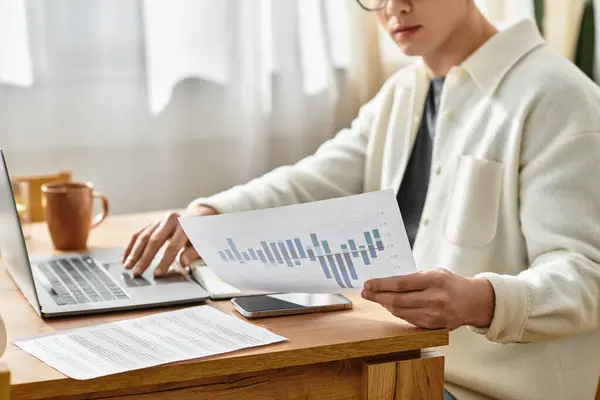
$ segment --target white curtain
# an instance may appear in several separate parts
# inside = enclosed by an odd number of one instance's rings
[[[174,0],[166,8],[161,0],[144,0],[143,4],[147,67],[150,93],[150,109],[155,113],[160,112],[169,99],[174,86],[186,77],[197,77],[226,85],[231,84],[244,73],[248,79],[245,85],[256,86],[265,112],[269,112],[271,108],[271,75],[281,71],[287,61],[292,58],[296,42],[299,48],[300,71],[305,95],[315,95],[335,85],[334,68],[347,69],[349,62],[349,48],[348,44],[349,26],[347,0],[311,0],[284,2],[273,0],[257,0],[244,2],[233,0],[216,1]],[[198,16],[212,16],[202,23],[198,23]]]
[[[25,3],[21,0],[0,0],[0,84],[6,84],[22,86],[30,86],[33,82],[32,66],[31,62]]]
[[[595,38],[596,48],[595,61],[594,76],[596,82],[600,83],[600,0],[593,0],[594,8],[594,14],[595,28],[596,26],[595,33]]]
[[[277,166],[295,161],[312,152],[325,140],[350,123],[359,105],[375,93],[385,77],[384,62],[380,62],[380,43],[372,14],[363,13],[352,0],[175,0],[167,3],[153,0],[0,0],[0,20],[8,20],[26,10],[27,23],[12,29],[13,38],[20,36],[20,63],[31,57],[33,87],[26,79],[16,85],[0,84],[0,147],[4,148],[12,175],[52,172],[61,168],[72,169],[75,179],[91,181],[110,198],[113,212],[126,212],[183,207],[195,197],[208,195],[246,181]],[[387,58],[404,61],[394,49]],[[357,29],[369,26],[363,37]],[[362,36],[360,46],[350,40]]]
[[[556,51],[563,55],[570,60],[574,60],[576,53],[576,49],[579,36],[582,17],[584,12],[585,0],[545,0],[545,36],[551,47]]]

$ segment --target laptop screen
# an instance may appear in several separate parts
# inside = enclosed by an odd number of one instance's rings
[[[23,234],[11,186],[8,172],[2,149],[0,149],[0,262],[9,272],[21,291],[37,312],[39,312],[39,304],[34,284],[30,265]]]

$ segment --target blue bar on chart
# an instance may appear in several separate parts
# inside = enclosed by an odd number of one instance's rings
[[[381,239],[380,233],[378,229],[374,229],[373,232],[374,237],[376,242],[377,249],[382,252],[385,248]]]
[[[327,279],[332,279],[332,276],[327,265],[325,258],[320,247],[315,247],[315,250],[317,254],[317,258],[319,259],[320,264]]]
[[[298,259],[297,253],[291,240],[287,239],[285,240],[286,244],[291,256],[291,259],[295,259],[294,260]]]
[[[290,262],[290,258],[287,251],[285,246],[283,242],[282,241],[278,241],[278,245],[281,252],[286,263],[289,267],[292,267],[292,263]]]
[[[373,258],[377,258],[377,253],[376,253],[374,244],[370,232],[364,232],[364,236],[367,242],[367,245],[370,252],[371,257]]]
[[[309,263],[319,263],[326,279],[334,279],[339,286],[343,288],[353,287],[352,281],[359,279],[358,269],[361,265],[368,266],[373,264],[373,259],[378,258],[378,253],[385,250],[382,234],[378,228],[363,232],[364,240],[349,239],[341,244],[336,244],[333,251],[329,241],[320,239],[316,233],[309,233],[309,247],[305,245],[300,237],[283,238],[271,240],[259,240],[259,245],[255,247],[249,247],[244,251],[240,250],[232,238],[226,238],[227,247],[217,252],[220,259],[225,262],[234,261],[243,264],[254,261],[260,261],[267,267],[281,265],[292,267],[310,266]]]
[[[336,259],[339,267],[341,271],[343,279],[345,283],[348,288],[353,288],[352,284],[349,278],[347,269],[346,268],[341,254],[338,253],[334,255]]]
[[[249,247],[248,251],[253,261],[254,260],[258,260],[257,256],[254,250],[250,248]]]
[[[341,244],[342,253],[348,253],[348,246],[345,244]]]
[[[348,265],[352,279],[357,280],[358,278],[358,276],[355,269],[351,258],[349,253],[344,253],[344,256]]]
[[[241,260],[242,258],[234,242],[231,238],[228,238],[226,239],[231,248],[231,249],[237,260]]]
[[[354,240],[349,240],[350,249],[352,250],[353,257],[357,258],[359,255],[356,245]]]
[[[346,287],[343,283],[339,274],[336,267],[335,262],[332,255],[330,254],[329,254],[325,256],[329,262],[333,276],[336,281],[341,288],[345,288]]]
[[[302,258],[306,258],[306,254],[305,253],[301,242],[299,238],[295,238],[294,241],[298,249],[298,253],[301,259]]]
[[[266,242],[265,241],[261,241],[261,245],[263,249],[266,256],[270,263],[275,264],[275,260],[270,251]]]
[[[312,233],[311,232],[310,237],[311,239],[314,247],[316,248],[320,246],[319,241],[317,238],[316,234]]]
[[[314,250],[317,256],[322,256],[324,255],[320,247],[315,247],[315,249]]]
[[[342,282],[339,275],[335,261],[334,257],[332,254],[327,240],[323,240],[325,241],[321,241],[324,253],[325,254],[331,268],[334,277],[338,283],[342,288],[346,287]]]
[[[367,252],[365,249],[366,247],[362,245],[358,247],[359,248],[363,258],[363,263],[364,261],[365,265],[370,265],[371,263],[369,258],[368,257]]]
[[[262,262],[266,265],[268,265],[268,262],[262,250],[257,250],[258,255]]]
[[[349,252],[348,254],[348,249],[347,245],[343,244],[341,246],[346,263],[347,264],[351,275],[354,280],[358,279],[358,277],[351,258]]]
[[[278,264],[283,264],[283,260],[279,253],[276,245],[273,242],[269,243],[269,244],[273,253],[274,254]]]
[[[315,254],[314,256],[314,252],[311,248],[307,248],[307,250],[306,250],[308,254],[310,260],[312,261],[316,261]]]

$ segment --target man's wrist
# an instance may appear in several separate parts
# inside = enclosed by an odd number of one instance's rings
[[[495,292],[491,283],[486,278],[470,278],[471,285],[470,298],[471,299],[468,311],[468,320],[466,325],[472,326],[479,329],[485,329],[490,327],[493,319],[495,307]]]

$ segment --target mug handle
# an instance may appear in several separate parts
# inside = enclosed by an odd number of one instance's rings
[[[92,195],[94,199],[95,198],[100,199],[102,204],[102,208],[101,212],[96,215],[92,220],[91,229],[93,229],[100,225],[106,218],[108,214],[109,210],[109,203],[107,198],[100,192],[94,191]]]

